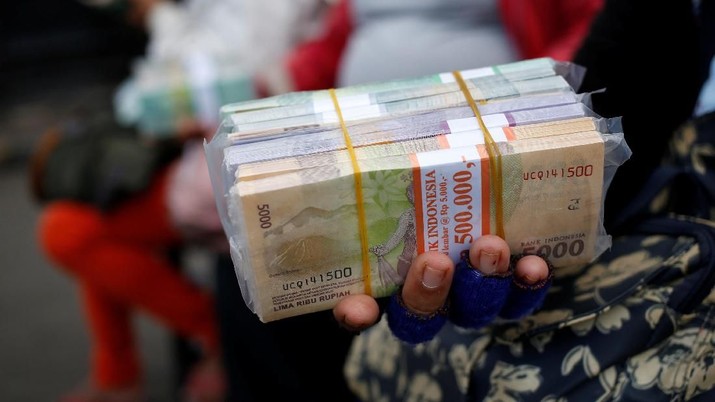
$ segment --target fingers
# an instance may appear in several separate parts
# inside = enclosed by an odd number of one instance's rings
[[[454,269],[454,264],[448,256],[435,252],[429,252],[414,258],[400,292],[392,296],[387,307],[387,319],[388,325],[396,337],[407,343],[415,344],[431,340],[443,326],[447,319],[447,312],[448,300]]]
[[[450,318],[457,325],[470,328],[478,328],[490,323],[498,317],[509,319],[521,318],[531,313],[542,304],[551,283],[553,268],[544,258],[536,255],[520,255],[510,256],[510,250],[507,243],[499,237],[492,235],[485,235],[475,241],[469,251],[469,257],[458,264],[452,291],[452,303]]]
[[[551,273],[549,265],[546,260],[536,255],[527,255],[517,259],[514,269],[514,280],[519,283],[529,286],[535,285],[547,279]]]
[[[493,235],[485,235],[476,239],[472,244],[469,251],[469,260],[472,266],[480,271],[483,275],[493,275],[495,274],[502,275],[508,272],[510,261],[510,250],[508,244],[500,237]]]
[[[438,333],[448,318],[460,327],[479,328],[490,323],[498,317],[513,319],[523,317],[542,304],[552,279],[553,268],[545,259],[535,255],[523,255],[511,256],[508,244],[498,236],[486,235],[477,239],[463,255],[456,267],[448,256],[435,252],[427,252],[416,257],[413,261],[400,291],[391,297],[386,311],[388,324],[395,336],[405,342],[415,344],[430,340]],[[366,295],[353,295],[342,299],[333,310],[336,320],[344,327],[353,331],[360,331],[373,325],[380,317],[380,310],[375,299]]]
[[[456,268],[454,283],[452,287],[452,302],[450,310],[450,320],[460,326],[470,328],[479,328],[489,323],[495,319],[506,302],[511,287],[510,252],[508,244],[501,238],[491,235],[485,235],[474,241],[468,253],[462,257]]]
[[[352,332],[359,332],[375,324],[378,320],[380,316],[380,312],[378,304],[376,300],[370,296],[366,295],[349,295],[339,301],[337,305],[333,308],[333,315],[340,326]]]
[[[388,306],[388,319],[394,323],[396,317],[402,314],[406,320],[410,321],[414,320],[425,321],[442,311],[448,297],[454,266],[449,257],[439,253],[427,253],[419,256],[413,261],[404,283],[398,300],[394,300],[396,304],[392,310]],[[381,316],[377,301],[368,295],[350,295],[340,300],[333,310],[333,314],[337,322],[344,328],[350,331],[359,332],[375,324]],[[423,334],[437,332],[432,330],[415,329],[414,325],[407,325],[402,332],[419,333]],[[403,321],[398,320],[398,326],[402,326]],[[443,322],[435,327],[441,327]],[[400,313],[393,310],[399,309]],[[397,332],[401,331],[398,327]]]
[[[418,315],[431,315],[444,306],[448,298],[454,270],[454,264],[448,256],[435,252],[429,252],[416,257],[411,265],[402,288],[402,299],[406,307]]]
[[[514,263],[514,277],[509,295],[503,307],[499,313],[500,317],[506,319],[516,319],[521,318],[531,313],[538,307],[542,305],[551,284],[553,275],[553,266],[545,259],[535,255],[530,255],[522,256],[519,255],[511,257]]]

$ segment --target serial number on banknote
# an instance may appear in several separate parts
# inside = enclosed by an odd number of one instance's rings
[[[571,166],[564,168],[557,168],[538,170],[531,171],[523,173],[523,181],[534,180],[543,180],[551,178],[569,178],[588,177],[593,175],[594,171],[593,165],[581,165]]]
[[[352,267],[345,267],[343,268],[337,268],[327,272],[314,275],[304,278],[300,280],[287,282],[282,285],[284,291],[297,290],[324,283],[331,282],[337,280],[347,279],[353,277],[353,272]]]

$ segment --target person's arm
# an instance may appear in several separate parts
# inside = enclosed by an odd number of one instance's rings
[[[591,23],[603,5],[603,0],[584,0],[580,1],[568,0],[556,0],[560,4],[559,21],[554,21],[557,28],[551,33],[545,48],[544,54],[559,60],[572,60],[577,50],[588,33]]]
[[[592,95],[594,111],[604,117],[622,116],[626,141],[633,152],[631,159],[621,167],[610,186],[606,199],[605,222],[608,231],[610,222],[626,204],[635,197],[655,167],[659,165],[673,131],[691,115],[698,93],[698,39],[691,1],[673,0],[650,2],[642,0],[606,0],[603,10],[595,19],[589,33],[574,58],[575,63],[587,69],[580,92],[606,91]]]
[[[326,89],[334,86],[341,57],[349,37],[353,29],[353,24],[349,1],[341,0],[330,9],[326,19],[324,29],[318,36],[299,45],[289,53],[282,63],[265,69],[256,79],[257,89],[260,95],[265,96],[294,91]]]
[[[602,6],[604,0],[555,0],[538,2],[519,0],[501,0],[499,4],[503,22],[507,31],[517,48],[522,58],[551,57],[557,60],[567,61],[572,59],[575,52],[588,32],[591,22]]]

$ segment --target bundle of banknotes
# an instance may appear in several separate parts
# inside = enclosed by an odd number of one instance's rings
[[[136,126],[142,134],[149,137],[167,137],[176,135],[181,125],[188,121],[196,122],[207,127],[215,127],[220,123],[221,117],[219,111],[222,105],[255,98],[254,88],[250,75],[246,73],[240,60],[200,53],[196,53],[182,58],[160,59],[140,59],[134,63],[131,76],[119,89],[115,98],[115,113],[122,124]]]
[[[605,119],[590,111],[589,94],[575,93],[583,72],[578,65],[542,58],[483,68],[321,91],[298,92],[222,106],[222,125],[206,148],[213,187],[245,302],[263,322],[332,308],[341,298],[352,294],[389,295],[398,289],[414,256],[425,251],[443,252],[456,262],[474,239],[489,233],[503,236],[515,253],[540,253],[558,268],[590,262],[611,245],[602,224],[603,202],[611,178],[630,155],[618,118]]]

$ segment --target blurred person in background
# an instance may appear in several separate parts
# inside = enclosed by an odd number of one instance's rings
[[[137,128],[137,135],[149,141],[175,139],[183,146],[183,151],[173,161],[158,168],[148,186],[107,208],[75,200],[54,200],[44,207],[38,227],[39,243],[51,261],[77,280],[92,344],[90,370],[88,380],[61,400],[66,401],[145,401],[141,365],[132,322],[134,312],[142,311],[196,344],[202,356],[189,373],[181,397],[191,401],[222,401],[226,399],[227,386],[222,359],[222,349],[214,297],[211,290],[194,283],[168,256],[167,250],[193,243],[215,252],[224,252],[227,246],[215,208],[202,146],[203,139],[210,139],[218,123],[218,105],[198,100],[194,115],[171,114],[170,130],[158,132]],[[195,1],[127,0],[119,6],[130,22],[146,27],[150,39],[143,62],[176,63],[189,70],[189,79],[200,80],[199,85],[188,88],[204,97],[213,95],[205,80],[213,61],[228,57],[237,61],[242,73],[249,74],[310,33],[310,26],[319,16],[324,3],[318,0],[286,1],[278,7],[248,0]],[[136,124],[135,120],[122,120],[136,111],[118,106],[117,115],[123,123]],[[249,84],[245,93],[235,94],[234,101],[253,97],[253,91]],[[126,94],[126,86],[117,93],[117,101]]]
[[[593,17],[602,5],[602,0],[580,0],[576,1],[554,0],[539,2],[524,0],[426,0],[417,2],[404,0],[385,2],[377,0],[338,0],[318,37],[296,47],[281,63],[268,66],[256,79],[261,93],[270,95],[295,90],[310,90],[358,84],[487,66],[519,60],[546,56],[563,61],[570,60],[587,31]]]

